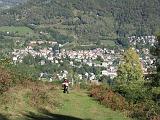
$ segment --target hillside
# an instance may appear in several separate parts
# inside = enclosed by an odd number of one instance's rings
[[[86,93],[83,90],[79,91],[72,90],[70,94],[63,94],[62,91],[51,88],[49,87],[54,87],[54,85],[35,85],[35,83],[31,83],[33,84],[28,88],[19,86],[16,87],[18,88],[13,88],[0,98],[0,103],[6,103],[3,105],[1,105],[0,109],[1,111],[0,116],[0,120],[99,120],[112,120],[110,119],[117,120],[131,120],[118,111],[113,111],[109,108],[107,108],[101,105],[97,102],[88,97]],[[10,101],[4,99],[8,99],[9,97]],[[10,93],[15,92],[12,94]]]
[[[22,3],[28,0],[0,0],[2,3],[12,3],[13,4]]]
[[[14,6],[19,5],[27,1],[28,0],[0,0],[0,9],[7,9]]]
[[[79,86],[70,87],[70,93],[68,94],[63,93],[63,90],[61,84],[62,81],[47,82],[43,81],[33,80],[33,78],[29,78],[24,75],[26,75],[19,72],[20,69],[14,69],[12,65],[10,64],[8,60],[3,60],[5,61],[0,61],[0,120],[99,120],[97,119],[104,120],[108,120],[112,119],[117,120],[131,120],[122,112],[118,111],[113,111],[110,107],[106,107],[102,105],[97,101],[90,97],[89,96],[89,91],[85,89],[81,89]]]
[[[87,96],[89,95],[87,90],[75,88],[70,89],[70,94],[64,94],[62,89],[61,82],[50,82],[35,81],[28,78],[27,78],[21,74],[18,73],[18,71],[14,72],[13,73],[10,67],[10,70],[4,66],[0,66],[0,120],[98,120],[96,119],[104,120],[108,120],[112,119],[117,120],[129,120],[129,118],[125,117],[125,115],[119,111],[114,111],[101,105],[96,101],[94,101],[91,97]]]
[[[83,44],[88,44],[92,43],[97,44],[109,45],[110,41],[121,39],[134,35],[140,36],[143,35],[149,35],[154,34],[159,31],[160,25],[159,21],[160,17],[160,0],[114,0],[116,1],[110,0],[53,0],[30,0],[24,5],[18,6],[9,10],[6,10],[0,13],[0,26],[9,25],[14,25],[29,26],[33,28],[34,27],[30,25],[36,25],[36,28],[42,28],[44,29],[51,28],[60,33],[61,34],[69,36],[74,38],[78,43]],[[111,43],[111,46],[115,44]]]

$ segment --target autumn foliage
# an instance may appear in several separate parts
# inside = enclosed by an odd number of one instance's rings
[[[125,102],[125,98],[120,95],[119,94],[114,92],[110,89],[109,89],[104,86],[92,86],[90,89],[90,96],[95,98],[97,100],[101,102],[99,103],[101,103],[108,107],[113,109],[114,110],[123,110],[128,106],[126,100]]]
[[[127,101],[127,99],[119,94],[120,93],[115,92],[110,88],[107,87],[103,85],[98,85],[100,86],[91,86],[89,90],[89,95],[97,100],[102,104],[109,108],[113,109],[114,110],[119,110],[124,112],[128,114],[126,115],[132,118],[135,118],[139,120],[160,120],[160,115],[159,117],[160,110],[157,105],[156,106],[152,100],[142,101],[144,102],[138,102],[136,103]]]
[[[2,67],[0,67],[0,94],[1,94],[9,89],[10,86],[12,82],[12,78],[10,73]]]

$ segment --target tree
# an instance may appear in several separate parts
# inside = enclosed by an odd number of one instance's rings
[[[23,63],[27,64],[28,65],[33,65],[35,63],[35,59],[34,58],[31,54],[29,54],[23,58]]]
[[[158,34],[157,37],[157,42],[158,42],[155,46],[151,51],[151,54],[155,56],[156,56],[156,63],[155,64],[157,68],[156,73],[157,74],[154,74],[150,75],[154,77],[152,78],[151,79],[151,85],[153,97],[154,100],[156,101],[160,100],[160,34]]]
[[[103,62],[105,60],[100,56],[98,54],[97,59],[97,61]]]
[[[157,37],[158,44],[156,45],[156,49],[155,54],[157,57],[156,63],[157,69],[157,73],[156,80],[157,88],[159,86],[160,88],[160,33]]]
[[[123,58],[120,65],[119,65],[117,73],[118,75],[116,79],[116,90],[124,96],[130,100],[136,101],[143,98],[143,87],[144,83],[143,72],[141,64],[139,59],[139,55],[131,48],[130,48],[124,53]]]

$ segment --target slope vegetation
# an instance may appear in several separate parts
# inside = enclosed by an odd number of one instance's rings
[[[39,27],[47,28],[49,27],[62,34],[71,36],[80,43],[83,44],[87,42],[96,43],[103,43],[108,40],[111,41],[117,39],[125,38],[132,35],[150,35],[155,33],[159,31],[160,25],[159,21],[160,17],[160,1],[158,0],[113,0],[60,0],[31,0],[25,4],[18,7],[13,8],[9,10],[4,10],[0,15],[0,26],[9,25],[24,25],[26,26],[35,25]]]
[[[70,94],[64,94],[54,85],[41,83],[29,82],[24,82],[23,85],[19,85],[10,89],[2,95],[1,94],[0,101],[1,104],[0,109],[0,119],[7,120],[112,120],[130,120],[121,113],[117,111],[113,111],[110,109],[106,108],[98,103],[99,102],[94,101],[82,90],[77,91],[73,91],[72,90]]]

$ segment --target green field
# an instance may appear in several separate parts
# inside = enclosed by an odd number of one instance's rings
[[[130,119],[126,117],[121,113],[117,111],[112,111],[112,110],[101,105],[97,102],[92,99],[93,98],[88,97],[88,96],[85,91],[71,91],[71,93],[69,94],[61,94],[62,98],[62,100],[64,103],[63,107],[56,112],[58,114],[60,114],[66,116],[72,116],[78,118],[80,118],[82,120],[130,120]]]
[[[102,45],[107,46],[115,46],[115,41],[113,40],[102,40],[100,41]]]
[[[19,27],[11,26],[4,26],[0,27],[0,32],[6,32],[13,33],[17,35],[26,35],[33,34],[33,30],[27,27],[23,26],[17,26]]]

